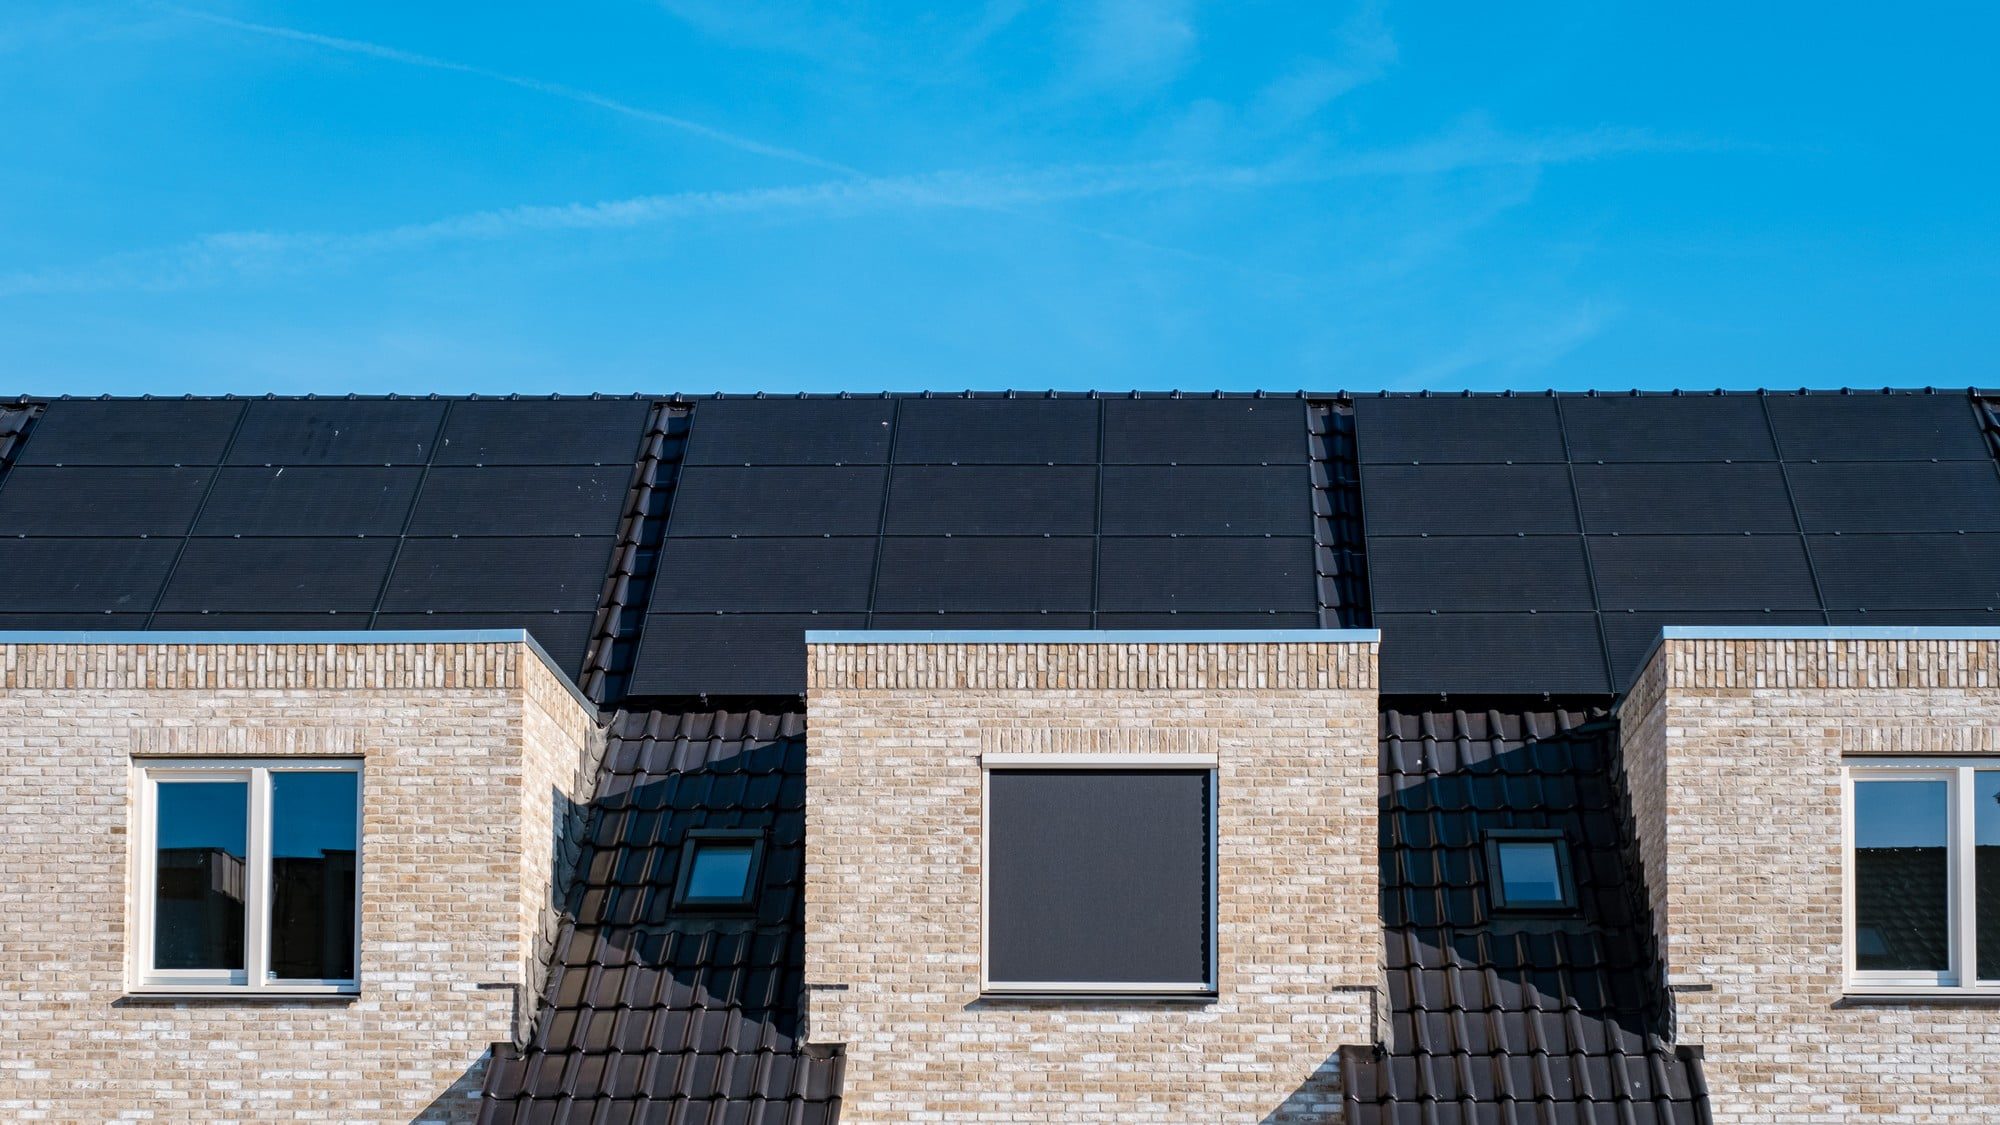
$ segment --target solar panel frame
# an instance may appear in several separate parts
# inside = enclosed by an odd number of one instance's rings
[[[883,466],[692,466],[682,469],[675,485],[672,509],[666,532],[669,537],[770,536],[791,537],[817,535],[874,536],[880,528],[889,470]]]
[[[194,529],[196,536],[395,536],[400,535],[424,471],[416,467],[376,468],[345,466],[227,467],[220,470]]]
[[[1049,611],[1088,613],[1091,609],[1091,537],[981,536],[977,537],[892,537],[884,539],[872,606],[879,612],[928,612],[938,610],[981,613]]]
[[[1499,465],[1475,464],[1367,464],[1360,467],[1364,525],[1369,536],[1436,534],[1577,534],[1577,508],[1568,466],[1543,464]]]
[[[1590,611],[1596,607],[1582,540],[1577,536],[1430,536],[1369,539],[1371,602],[1377,613],[1422,612]]]
[[[1290,465],[1254,466],[1214,465],[1149,466],[1114,465],[1103,468],[1101,529],[1104,535],[1294,535],[1313,530],[1312,487],[1309,465],[1303,461]]]
[[[123,466],[21,466],[11,469],[0,483],[0,535],[92,537],[180,536],[186,534],[215,470],[207,467]]]
[[[913,398],[901,400],[896,424],[895,459],[898,464],[1041,464],[1096,465],[1098,458],[1100,405],[1092,399]]]
[[[426,474],[409,521],[408,533],[414,536],[519,536],[531,530],[533,535],[608,535],[616,533],[629,489],[630,467],[625,465],[596,466],[538,466],[434,467]]]
[[[1093,466],[899,466],[892,471],[883,526],[888,536],[982,535],[1003,536],[1092,535],[1097,525],[1098,470]]]
[[[1288,537],[1104,537],[1099,550],[1098,607],[1101,613],[1163,613],[1168,611],[1234,613],[1270,610],[1317,613],[1317,573],[1311,536]]]
[[[218,465],[246,404],[239,399],[63,400],[48,403],[15,459],[15,465]]]
[[[1305,464],[1309,459],[1309,423],[1302,398],[1234,398],[1200,399],[1137,398],[1104,400],[1103,464]]]
[[[1555,400],[1547,396],[1481,396],[1477,397],[1366,397],[1355,400],[1355,431],[1360,460],[1363,464],[1396,463],[1561,463],[1567,460]]]
[[[819,611],[864,613],[868,609],[878,541],[871,537],[779,537],[669,540],[662,551],[650,601],[655,611],[698,612],[782,613]]]
[[[694,407],[684,465],[747,465],[880,464],[888,463],[897,401],[884,398],[862,399],[729,399],[698,402]]]
[[[228,454],[229,465],[352,465],[356,466],[423,465],[429,461],[447,406],[444,400],[404,399],[292,399],[251,401]]]

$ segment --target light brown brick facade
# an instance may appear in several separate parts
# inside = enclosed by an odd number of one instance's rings
[[[384,1122],[471,1120],[489,1044],[515,1037],[521,1002],[533,1002],[561,837],[601,744],[594,719],[524,642],[425,644],[0,644],[0,1028],[0,1121],[95,1122],[129,1117],[166,1121],[306,1120]],[[133,758],[355,756],[365,759],[359,996],[322,1001],[127,996]]]
[[[1382,944],[1378,882],[1375,644],[1330,641],[1282,644],[811,644],[806,913],[809,1036],[816,1042],[845,1044],[844,1122],[929,1120],[1190,1122],[1310,1119],[1338,1112],[1337,1047],[1374,1042]],[[1217,764],[1218,997],[1207,1002],[1084,999],[1002,1000],[981,997],[981,754],[1214,754]]]
[[[1668,638],[1643,672],[1621,709],[1625,761],[1651,902],[1676,1010],[1676,1038],[1699,1046],[1717,1123],[1936,1122],[2000,1121],[2000,1004],[1844,997],[1841,765],[1845,756],[1931,756],[2000,751],[2000,640],[1740,640]]]

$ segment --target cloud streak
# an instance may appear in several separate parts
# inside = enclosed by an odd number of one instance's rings
[[[798,150],[761,141],[686,118],[651,110],[583,89],[466,64],[365,41],[330,36],[283,26],[257,23],[174,5],[160,5],[161,10],[189,19],[262,36],[308,44],[340,52],[430,70],[472,76],[588,106],[685,133],[754,154],[852,177],[867,175],[860,169]]]
[[[1431,176],[1478,168],[1538,167],[1643,152],[1700,150],[1713,147],[1658,137],[1642,131],[1612,130],[1512,139],[1475,126],[1422,145],[1315,160],[1240,166],[1191,166],[1163,163],[991,171],[950,171],[911,176],[844,178],[799,186],[657,194],[607,201],[493,209],[361,232],[232,231],[208,234],[175,246],[115,255],[78,267],[0,274],[0,298],[59,293],[180,289],[247,276],[263,276],[431,247],[541,235],[640,228],[747,215],[786,215],[836,220],[878,213],[950,210],[1001,213],[1036,218],[1035,209],[1116,197],[1194,191],[1249,191],[1354,178]],[[1199,259],[1196,255],[1053,218],[1053,224],[1118,243]]]

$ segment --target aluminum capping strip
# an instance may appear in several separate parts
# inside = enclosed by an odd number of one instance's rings
[[[465,630],[316,630],[78,631],[0,630],[0,647],[23,645],[133,645],[155,646],[405,644],[525,643],[577,702],[595,717],[599,705],[589,700],[532,635],[526,629],[469,629]]]
[[[1232,643],[1306,644],[1321,643],[1380,643],[1381,631],[1376,629],[1221,629],[1209,630],[806,630],[805,644],[1177,644]]]

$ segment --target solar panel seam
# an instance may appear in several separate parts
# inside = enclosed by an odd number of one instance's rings
[[[1095,480],[1091,558],[1091,576],[1089,610],[1092,628],[1098,627],[1102,617],[1103,525],[1105,468],[1105,403],[1101,400],[1095,404],[1095,419],[1096,423],[1094,460]]]
[[[197,526],[221,476],[221,466],[225,464],[248,415],[248,403],[239,407],[228,437],[217,457],[202,495],[189,522],[189,529]],[[150,628],[153,621],[158,615],[172,587],[174,578],[187,551],[191,537],[184,534],[147,613],[146,627]]]
[[[899,399],[892,408],[889,421],[889,436],[885,459],[890,468],[885,475],[877,516],[875,545],[868,584],[868,592],[864,619],[872,628],[878,604],[884,554],[886,549],[887,533],[896,461],[897,442],[902,412],[902,403]]]
[[[1582,544],[1586,582],[1591,594],[1592,610],[1596,620],[1600,657],[1604,665],[1607,682],[1616,685],[1616,671],[1612,662],[1609,638],[1603,617],[1602,597],[1595,575],[1594,562],[1587,537]],[[1583,505],[1577,481],[1575,461],[1571,451],[1563,404],[1559,399],[1555,404],[1556,433],[1563,453],[1577,527],[1581,534],[1587,527]]]
[[[389,594],[423,496],[424,489],[450,423],[455,403],[448,400],[440,414],[428,448],[428,452],[404,516],[397,538],[396,546],[378,589],[374,606],[370,613],[369,629],[375,628],[383,611],[383,606]]]
[[[1809,537],[1805,533],[1803,520],[1800,515],[1796,494],[1793,488],[1785,454],[1770,408],[1768,398],[1760,397],[1759,402],[1774,445],[1779,451],[1778,466],[1806,565],[1823,623],[1830,623],[1824,591],[1813,556]]]

